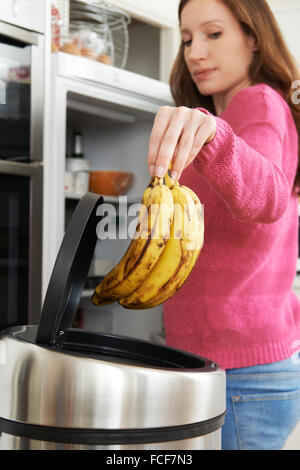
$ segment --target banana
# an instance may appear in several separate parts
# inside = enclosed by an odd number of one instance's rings
[[[171,188],[174,204],[174,218],[171,228],[170,237],[162,254],[150,273],[145,278],[138,288],[129,295],[118,300],[119,304],[128,309],[148,309],[159,305],[171,297],[183,284],[187,279],[195,265],[203,245],[204,235],[204,225],[203,208],[197,196],[191,189],[173,182],[167,173],[165,178],[167,185]]]
[[[170,231],[173,220],[174,213],[174,209],[172,193],[168,186],[164,184],[163,178],[152,178],[150,183],[143,195],[138,224],[135,234],[125,254],[117,265],[105,277],[100,284],[96,287],[92,300],[95,305],[103,305],[115,302],[120,298],[130,295],[142,282],[153,268],[159,259],[170,237]]]

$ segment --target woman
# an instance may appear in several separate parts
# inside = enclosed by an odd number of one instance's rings
[[[300,302],[292,290],[298,251],[298,186],[300,182],[300,170],[298,166],[298,135],[300,131],[300,108],[296,101],[297,95],[293,85],[300,75],[285,45],[277,23],[265,0],[182,0],[179,9],[182,42],[171,76],[171,88],[177,107],[162,107],[156,116],[149,144],[148,166],[151,176],[164,176],[172,161],[172,175],[197,193],[205,209],[205,243],[197,264],[191,276],[178,293],[163,306],[167,344],[213,359],[225,368],[227,377],[227,414],[223,432],[222,449],[281,449],[300,418]]]

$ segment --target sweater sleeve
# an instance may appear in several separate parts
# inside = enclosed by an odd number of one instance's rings
[[[290,186],[283,171],[283,146],[282,123],[279,119],[257,119],[244,122],[236,135],[228,122],[211,114],[203,108],[198,108],[203,112],[213,116],[217,122],[217,131],[213,141],[203,147],[197,156],[193,163],[194,168],[204,177],[212,189],[216,192],[236,218],[245,222],[272,223],[280,219],[286,210],[291,191]],[[283,115],[283,107],[280,114]]]

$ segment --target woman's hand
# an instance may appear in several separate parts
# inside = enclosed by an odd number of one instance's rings
[[[163,106],[159,110],[155,118],[153,127],[149,142],[148,161],[149,174],[152,176],[164,177],[167,172],[172,160],[172,170],[171,175],[174,179],[178,180],[186,167],[192,163],[203,146],[213,140],[216,132],[216,121],[213,117],[206,114],[197,109],[192,109],[184,107],[175,107]]]

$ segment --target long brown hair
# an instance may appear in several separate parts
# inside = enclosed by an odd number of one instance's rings
[[[288,49],[278,24],[266,0],[221,0],[231,11],[239,22],[244,32],[248,35],[252,35],[257,41],[258,50],[253,55],[253,60],[249,70],[249,77],[252,84],[265,83],[277,90],[282,91],[283,95],[291,110],[300,140],[300,105],[292,99],[295,92],[294,82],[300,79],[300,72],[296,61]],[[184,59],[184,48],[182,43],[172,69],[170,79],[171,91],[175,102],[178,106],[197,107],[203,107],[215,114],[215,107],[211,96],[201,95],[191,77]],[[299,147],[299,160],[297,174],[295,180],[295,191],[300,195],[300,144]],[[179,21],[180,23],[182,10],[189,0],[181,0],[179,7]]]

